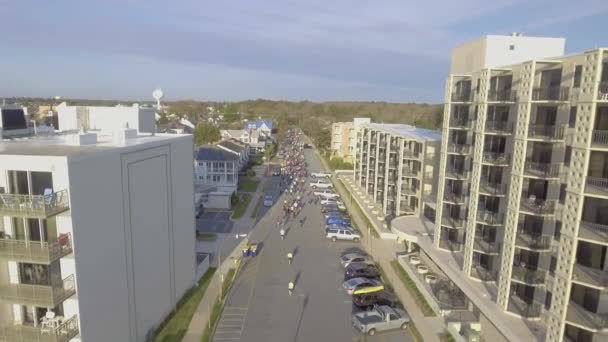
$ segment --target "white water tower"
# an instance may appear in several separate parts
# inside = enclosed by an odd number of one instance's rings
[[[154,90],[152,94],[153,98],[156,99],[157,103],[157,110],[159,110],[161,109],[161,105],[160,101],[164,96],[162,89],[158,88]]]

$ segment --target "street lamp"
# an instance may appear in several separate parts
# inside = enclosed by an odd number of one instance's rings
[[[220,242],[218,249],[218,267],[220,274],[219,280],[220,294],[220,300],[224,299],[223,298],[223,289],[224,275],[222,271],[221,254],[222,246],[225,240],[226,239],[222,239]],[[237,240],[240,238],[244,238],[248,236],[248,234],[235,234],[235,239]]]

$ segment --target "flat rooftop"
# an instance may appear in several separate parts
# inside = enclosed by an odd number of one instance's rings
[[[410,125],[400,124],[389,124],[371,123],[367,123],[360,126],[363,127],[377,130],[386,132],[395,135],[401,136],[406,138],[424,141],[441,141],[441,132],[439,131],[415,127]]]
[[[58,134],[45,136],[41,135],[17,139],[7,139],[0,141],[0,155],[43,156],[62,156],[69,157],[121,150],[129,151],[142,148],[142,146],[150,147],[183,139],[192,139],[192,135],[182,134],[159,134],[139,133],[135,136],[124,139],[118,139],[109,132],[101,132],[88,132],[97,134],[97,142],[89,144],[80,144],[76,143],[79,139],[79,134]]]

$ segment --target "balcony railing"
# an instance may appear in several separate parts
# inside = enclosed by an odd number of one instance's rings
[[[500,245],[496,242],[490,242],[480,237],[475,237],[474,240],[474,249],[478,251],[480,251],[486,254],[498,254],[500,251]]]
[[[411,187],[402,187],[401,189],[401,193],[407,195],[415,195],[417,194],[417,190],[415,188]]]
[[[502,133],[509,134],[513,132],[513,124],[512,122],[502,121],[486,121],[485,127],[485,131],[488,133]]]
[[[412,207],[407,205],[401,205],[400,207],[400,211],[404,213],[413,213],[415,212],[415,208]]]
[[[0,258],[23,262],[48,264],[55,260],[72,253],[71,234],[61,234],[56,241],[52,242],[19,240],[6,238],[4,239],[0,239]]]
[[[553,200],[536,198],[533,195],[529,196],[524,192],[522,195],[520,203],[520,210],[536,214],[543,215],[550,215],[555,214],[557,209],[558,209],[559,203],[557,200]]]
[[[471,277],[478,279],[485,282],[496,281],[498,278],[498,273],[497,271],[489,270],[484,267],[480,265],[472,265],[471,270]]]
[[[544,284],[545,280],[546,272],[542,270],[538,269],[532,269],[524,267],[518,266],[513,266],[512,273],[512,279],[525,283],[533,285],[539,285]]]
[[[579,226],[579,232],[578,236],[583,239],[605,243],[608,241],[608,225],[603,224],[599,223],[586,221],[582,220]]]
[[[528,133],[528,138],[533,139],[556,140],[562,140],[564,137],[566,129],[565,126],[544,125],[540,124],[534,124],[529,126]]]
[[[451,116],[449,123],[449,127],[454,128],[467,129],[472,127],[472,125],[473,121],[468,118],[452,117]]]
[[[608,101],[608,81],[602,81],[599,83],[598,90],[598,100],[604,101]]]
[[[441,239],[439,243],[439,248],[446,249],[444,250],[456,251],[456,252],[461,250],[463,246],[462,242],[458,241],[455,241],[447,239]]]
[[[568,101],[569,97],[570,91],[569,87],[534,87],[532,94],[532,101]]]
[[[416,153],[411,151],[405,150],[403,153],[403,157],[406,159],[419,159],[420,153]]]
[[[525,163],[524,170],[525,174],[529,176],[545,178],[556,178],[560,176],[563,167],[563,163],[548,163],[538,162],[527,160]]]
[[[465,154],[469,154],[471,150],[471,145],[467,144],[448,144],[447,152],[450,153]]]
[[[543,305],[537,302],[527,303],[521,299],[516,296],[512,296],[509,300],[508,307],[508,311],[516,314],[522,317],[527,318],[536,318],[541,316]]]
[[[506,153],[500,152],[484,152],[483,155],[483,163],[486,163],[496,165],[508,165],[510,162],[510,155]]]
[[[608,145],[608,130],[593,130],[592,135],[592,143],[598,145]]]
[[[445,191],[444,194],[444,200],[450,202],[458,203],[460,204],[464,203],[467,199],[467,195],[464,193],[458,193],[450,191]]]
[[[447,215],[443,215],[442,217],[441,224],[444,226],[455,228],[462,228],[464,225],[464,219],[460,218],[451,217]]]
[[[578,264],[574,264],[573,280],[582,283],[587,284],[594,287],[604,289],[608,288],[608,272],[603,270],[589,267]]]
[[[54,307],[73,295],[76,293],[74,278],[75,276],[71,275],[62,280],[60,284],[48,286],[23,284],[16,284],[0,285],[0,299],[7,302],[15,304],[30,305],[42,307]]]
[[[46,218],[57,214],[69,209],[69,203],[67,190],[64,190],[46,195],[32,195],[10,194],[4,193],[0,195],[0,215],[17,217]]]
[[[517,100],[517,92],[514,90],[509,89],[506,89],[502,90],[490,90],[488,94],[488,101],[495,102],[516,102]]]
[[[454,178],[459,179],[463,179],[468,178],[469,174],[469,171],[463,168],[459,168],[449,167],[447,168],[446,169],[446,177]]]
[[[499,213],[490,211],[485,209],[479,208],[477,211],[477,219],[480,223],[484,223],[490,225],[497,225],[502,224],[503,219],[503,215]]]
[[[466,92],[462,93],[458,92],[453,92],[451,95],[451,101],[454,102],[471,102],[472,100],[472,93],[470,92]]]
[[[18,341],[23,342],[68,342],[79,334],[79,329],[77,316],[71,316],[73,317],[63,321],[57,328],[49,328],[37,327],[26,325],[13,325],[0,328],[0,342],[14,342]]]
[[[402,170],[402,175],[403,177],[407,177],[414,178],[418,176],[418,171],[407,167],[404,167]]]
[[[608,178],[596,177],[586,176],[586,185],[585,190],[587,193],[599,195],[604,195],[608,196]]]
[[[520,228],[518,231],[515,244],[520,247],[528,249],[539,250],[551,250],[552,236],[546,235],[542,235],[530,233],[521,228],[524,224],[520,223]]]
[[[489,182],[486,180],[481,180],[479,188],[479,192],[488,195],[500,196],[501,195],[506,195],[507,189],[507,188],[506,184],[495,183]]]
[[[566,321],[570,322],[577,325],[582,326],[594,331],[598,331],[608,329],[608,313],[596,313],[588,310],[574,301],[569,301],[568,308],[566,317]]]

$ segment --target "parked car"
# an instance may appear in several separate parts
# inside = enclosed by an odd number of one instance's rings
[[[311,172],[311,177],[314,178],[329,178],[333,175],[331,173],[327,172],[313,172],[312,174]]]
[[[336,199],[329,199],[325,198],[320,200],[321,205],[335,205],[341,208],[345,208],[344,203]]]
[[[399,303],[397,296],[391,292],[385,289],[380,291],[362,294],[353,294],[352,301],[355,306],[361,309],[367,310],[371,310],[376,305],[385,305],[391,307],[396,307]]]
[[[321,207],[321,211],[324,213],[333,211],[337,211],[341,212],[346,213],[346,208],[342,207],[342,208],[337,205],[330,204],[328,205],[324,205]]]
[[[342,287],[346,290],[347,294],[352,295],[354,291],[359,290],[357,289],[376,287],[382,286],[382,284],[379,280],[360,277],[358,278],[353,278],[348,280],[343,283]]]
[[[347,226],[339,225],[333,224],[335,225],[326,225],[325,230],[326,235],[328,231],[333,230],[342,229],[346,229],[356,233],[359,233],[358,230],[351,226]]]
[[[337,229],[331,229],[327,230],[326,234],[326,238],[331,239],[334,243],[338,240],[348,240],[356,242],[360,241],[361,237],[358,233],[350,229],[346,228],[339,228]]]
[[[398,329],[406,329],[410,321],[410,317],[404,310],[381,305],[373,307],[373,310],[356,313],[352,315],[352,322],[355,328],[365,334],[374,335],[377,331],[382,331]]]
[[[274,203],[273,196],[269,195],[266,195],[264,198],[263,205],[266,207],[271,207]]]
[[[375,279],[380,279],[380,273],[378,269],[374,266],[370,267],[360,267],[357,263],[357,267],[347,268],[345,272],[344,279],[347,280],[360,277],[364,278]]]
[[[328,189],[333,187],[333,184],[319,181],[315,181],[310,183],[310,186],[314,189],[320,188],[321,189]]]
[[[345,226],[350,226],[351,224],[350,220],[347,218],[339,217],[335,217],[335,216],[327,219],[326,222],[327,225],[331,225],[335,224]]]
[[[344,212],[340,211],[330,211],[323,213],[323,214],[326,219],[327,219],[331,217],[342,217],[348,219],[348,214]]]
[[[340,197],[340,195],[335,193],[334,191],[329,189],[324,189],[326,190],[320,190],[314,191],[314,195],[319,196],[323,198],[330,199],[336,199]]]
[[[350,264],[355,263],[363,263],[371,265],[375,265],[374,261],[371,257],[367,255],[362,255],[357,253],[353,253],[351,254],[347,254],[341,257],[340,261],[343,267],[345,268],[349,267]]]

